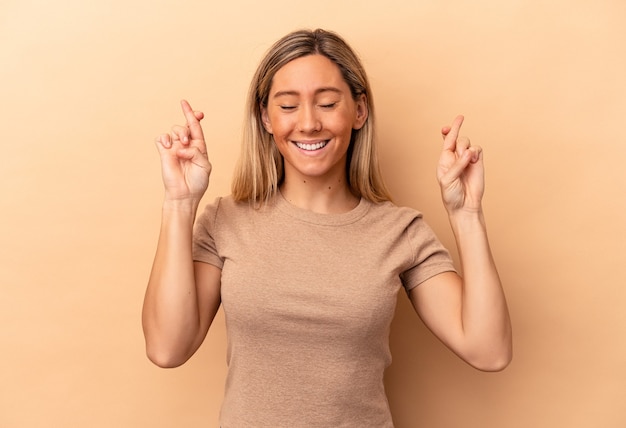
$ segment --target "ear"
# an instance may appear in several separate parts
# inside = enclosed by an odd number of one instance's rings
[[[369,113],[367,101],[367,98],[365,94],[360,94],[356,100],[356,112],[355,119],[353,125],[353,129],[357,130],[361,129],[364,125],[368,117]]]
[[[271,123],[268,113],[267,108],[262,105],[260,106],[261,114],[261,118],[263,125],[265,129],[269,134],[273,134]]]

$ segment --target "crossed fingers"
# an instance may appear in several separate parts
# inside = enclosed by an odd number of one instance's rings
[[[200,153],[205,154],[207,153],[202,127],[199,121],[204,118],[204,114],[200,111],[194,111],[186,100],[182,100],[181,105],[186,122],[186,125],[174,125],[171,129],[171,133],[167,134],[163,134],[157,138],[157,142],[166,148],[171,148],[175,143],[179,143],[184,147],[195,147]]]
[[[469,138],[459,135],[464,119],[463,115],[459,115],[454,120],[451,126],[445,126],[442,130],[442,135],[444,140],[443,149],[445,151],[449,151],[456,154],[458,158],[462,158],[469,149],[471,162],[476,162],[482,150],[480,147],[471,145]]]

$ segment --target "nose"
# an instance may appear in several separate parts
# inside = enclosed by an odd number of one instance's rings
[[[298,123],[298,127],[299,131],[306,134],[309,133],[319,132],[321,129],[321,122],[317,112],[314,106],[304,106],[299,110]]]

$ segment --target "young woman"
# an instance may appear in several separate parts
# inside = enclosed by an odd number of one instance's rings
[[[416,210],[394,206],[380,176],[374,142],[374,114],[371,89],[360,61],[344,40],[330,31],[296,31],[277,41],[262,61],[250,86],[247,121],[240,160],[230,194],[207,206],[196,222],[196,211],[209,182],[211,167],[200,122],[204,115],[181,102],[186,123],[157,138],[165,188],[161,232],[144,303],[143,320],[148,358],[161,367],[174,367],[184,363],[200,346],[221,303],[225,314],[228,339],[227,359],[229,368],[220,419],[221,427],[393,427],[383,384],[383,372],[390,363],[388,336],[399,289],[404,288],[421,319],[450,349],[474,367],[487,371],[502,370],[511,360],[511,327],[504,293],[490,252],[481,204],[484,186],[482,150],[458,135],[464,118],[460,116],[442,130],[443,148],[436,174],[459,251],[464,277],[457,275],[448,253]]]

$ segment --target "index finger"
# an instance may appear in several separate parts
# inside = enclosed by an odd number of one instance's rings
[[[185,100],[181,100],[181,106],[188,126],[190,131],[190,138],[193,140],[204,140],[203,131],[199,121],[189,103]]]
[[[444,150],[449,150],[454,151],[456,148],[456,142],[462,125],[464,120],[464,115],[458,115],[454,120],[447,133],[445,134],[443,146]]]

